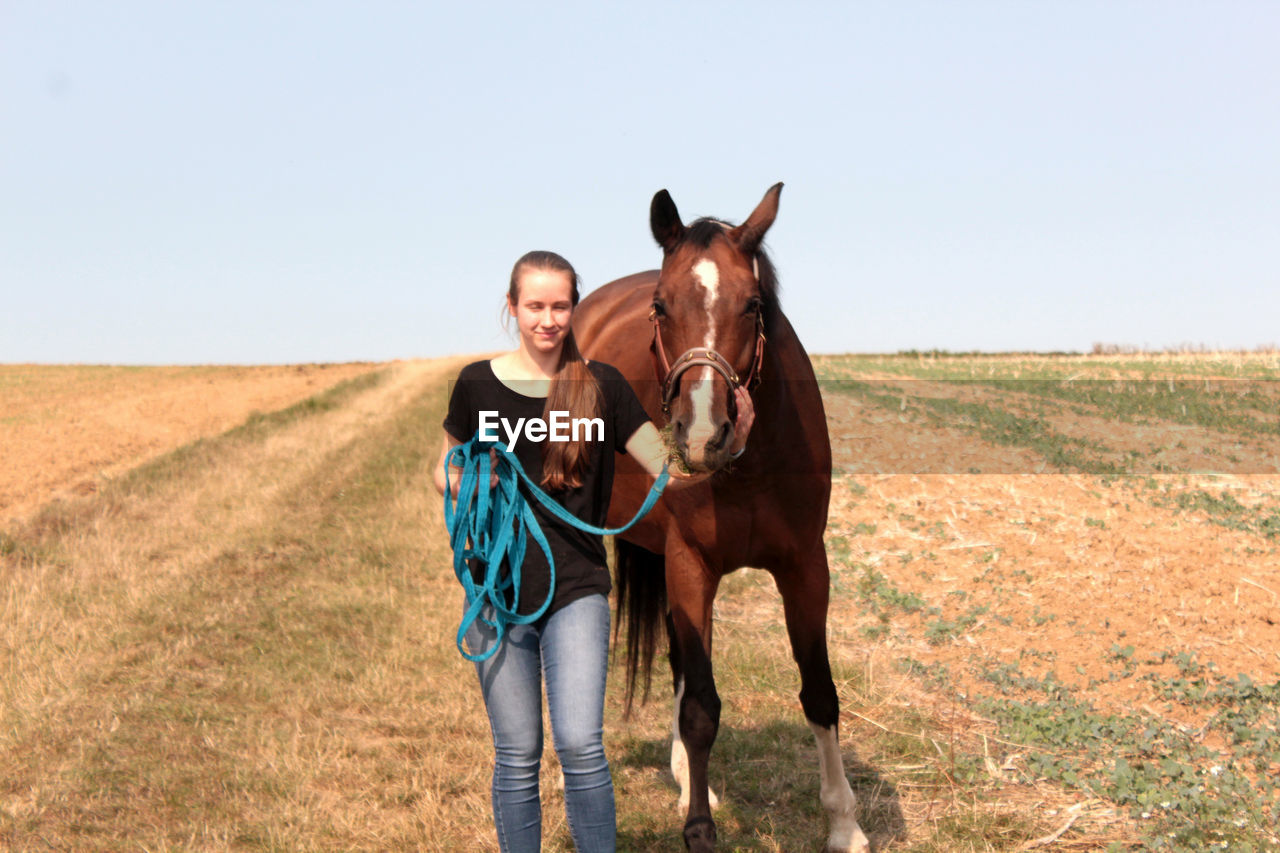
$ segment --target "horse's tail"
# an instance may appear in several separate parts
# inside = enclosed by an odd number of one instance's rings
[[[614,641],[616,647],[623,622],[627,623],[625,709],[630,715],[638,676],[643,676],[642,702],[647,700],[650,687],[652,664],[658,640],[658,627],[666,611],[665,557],[615,536],[615,571],[617,595]]]

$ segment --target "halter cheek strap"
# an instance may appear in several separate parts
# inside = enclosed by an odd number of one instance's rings
[[[745,382],[741,381],[731,363],[715,350],[710,348],[692,348],[681,354],[674,363],[669,363],[663,345],[660,323],[656,310],[651,310],[649,318],[654,328],[654,338],[650,350],[657,378],[662,387],[662,412],[668,416],[678,380],[683,373],[695,367],[709,367],[721,375],[733,390],[744,384],[750,392],[759,384],[766,340],[762,314],[758,312],[756,318],[757,334],[751,367]]]

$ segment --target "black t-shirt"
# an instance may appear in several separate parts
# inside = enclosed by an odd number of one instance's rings
[[[601,388],[603,439],[588,441],[591,452],[580,487],[553,491],[543,488],[575,517],[596,527],[605,526],[615,469],[614,453],[624,453],[627,441],[649,418],[624,377],[611,365],[593,361],[587,366]],[[504,417],[513,428],[518,419],[544,419],[545,397],[527,397],[499,381],[488,360],[465,365],[452,387],[448,412],[442,426],[452,437],[464,443],[476,435],[481,425],[479,413],[484,412],[492,434],[506,445],[511,443],[499,419]],[[549,613],[577,599],[595,593],[608,594],[611,588],[603,537],[577,530],[562,522],[529,495],[522,481],[520,487],[549,543],[555,563],[556,587]],[[532,536],[527,535],[525,558],[521,568],[520,613],[532,613],[545,601],[550,581],[546,557]],[[531,441],[522,428],[513,452],[528,475],[541,486],[544,441]],[[594,439],[599,431],[587,433]]]

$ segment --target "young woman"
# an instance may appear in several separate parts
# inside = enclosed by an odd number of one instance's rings
[[[541,842],[539,771],[543,743],[541,695],[545,684],[554,742],[563,772],[567,819],[578,851],[614,851],[616,829],[613,787],[602,741],[610,614],[607,596],[611,587],[602,538],[581,532],[557,520],[535,500],[529,500],[554,556],[555,586],[547,613],[529,626],[510,625],[496,653],[476,666],[496,748],[491,794],[498,839],[504,853],[539,851]],[[483,411],[488,423],[540,417],[550,424],[553,412],[567,412],[569,418],[600,418],[604,429],[579,430],[577,440],[535,442],[522,435],[513,449],[523,468],[576,517],[597,527],[605,527],[617,451],[631,454],[655,479],[668,463],[664,443],[624,378],[611,366],[582,359],[569,324],[579,297],[577,276],[571,264],[555,253],[540,251],[526,254],[513,266],[506,305],[520,332],[517,350],[463,367],[451,393],[442,452],[434,475],[438,491],[445,492],[445,460],[450,448],[475,436]],[[530,540],[521,573],[517,612],[534,613],[548,595],[550,574],[543,551]],[[731,451],[743,449],[755,415],[748,393],[739,388],[736,399],[738,415]],[[488,649],[495,641],[495,630],[476,619],[465,638],[473,654]],[[685,475],[672,467],[668,489],[685,487],[707,475]],[[458,476],[449,477],[456,495]]]

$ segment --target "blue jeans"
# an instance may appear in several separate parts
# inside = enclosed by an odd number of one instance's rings
[[[510,626],[498,652],[476,666],[494,738],[495,760],[491,791],[495,825],[503,853],[538,853],[541,843],[541,815],[539,773],[543,741],[541,696],[544,679],[554,743],[564,775],[564,797],[569,826],[576,849],[585,853],[613,853],[616,841],[616,821],[613,785],[602,742],[604,693],[607,670],[610,614],[606,597],[596,594],[576,600],[530,626]],[[473,654],[488,648],[493,642],[495,631],[477,619],[467,632],[466,641]]]

